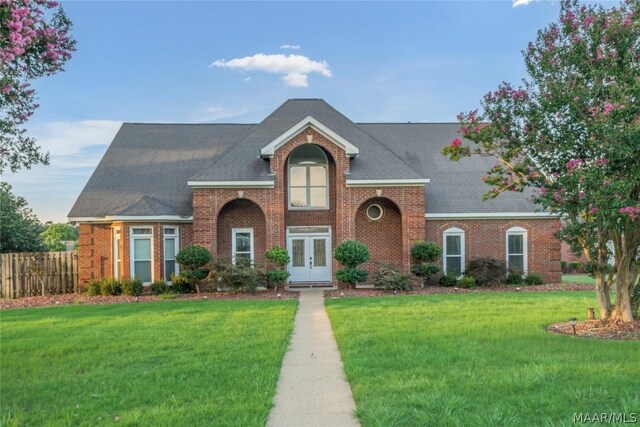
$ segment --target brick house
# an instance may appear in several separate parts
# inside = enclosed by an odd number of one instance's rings
[[[146,282],[164,278],[180,270],[174,259],[179,249],[191,244],[206,246],[213,254],[234,259],[244,257],[262,263],[265,251],[276,245],[286,247],[293,259],[288,267],[292,282],[322,283],[334,281],[337,265],[332,255],[336,245],[346,240],[358,240],[370,247],[371,259],[365,267],[373,272],[382,263],[391,263],[406,269],[410,268],[410,250],[414,241],[424,239],[436,242],[443,248],[441,267],[446,271],[463,272],[470,259],[481,256],[496,258],[523,272],[542,274],[547,281],[560,281],[560,243],[552,237],[559,226],[558,218],[536,211],[527,194],[511,193],[483,203],[481,199],[486,189],[481,178],[493,161],[480,157],[452,163],[440,154],[440,149],[459,133],[457,123],[354,123],[321,99],[296,99],[287,101],[259,124],[152,124],[124,123],[70,212],[69,220],[79,223],[80,280],[84,283],[92,278],[137,276]]]

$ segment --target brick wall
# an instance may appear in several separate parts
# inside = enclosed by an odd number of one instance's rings
[[[528,220],[490,219],[475,219],[471,220],[426,220],[426,240],[437,242],[438,246],[443,247],[443,231],[449,228],[456,227],[465,231],[465,263],[468,264],[469,260],[476,257],[487,257],[505,261],[506,257],[506,231],[512,227],[520,227],[527,230],[528,272],[540,274],[544,276],[546,282],[550,283],[559,282],[561,277],[560,266],[560,242],[553,236],[560,226],[559,219],[532,219]],[[442,259],[439,264],[442,268]]]
[[[254,258],[257,263],[263,263],[265,260],[264,255],[266,251],[266,223],[264,215],[259,207],[254,203],[245,199],[236,199],[226,204],[219,214],[217,224],[217,255],[221,256],[231,261],[232,253],[232,228],[253,228],[254,238]]]
[[[110,276],[112,272],[111,244],[111,226],[104,224],[79,224],[79,239],[78,243],[79,261],[79,280],[80,284],[85,284],[94,279],[99,279]]]

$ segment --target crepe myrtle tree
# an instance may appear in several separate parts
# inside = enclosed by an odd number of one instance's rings
[[[519,87],[504,82],[495,91],[487,93],[481,102],[482,112],[474,111],[459,114],[461,139],[457,137],[441,151],[453,161],[472,155],[494,156],[497,161],[483,179],[491,188],[483,197],[494,198],[506,191],[522,192],[527,187],[534,188],[534,200],[540,207],[563,217],[563,226],[556,236],[587,257],[596,281],[597,296],[602,319],[630,322],[635,314],[630,299],[639,274],[640,217],[640,86],[640,0],[625,0],[618,7],[607,8],[564,0],[562,4],[559,20],[543,29],[523,53],[528,76]],[[615,303],[611,301],[610,291],[615,282]],[[615,262],[612,270],[607,264],[613,254]],[[613,253],[607,247],[608,241],[613,243]]]
[[[38,106],[35,100],[35,92],[31,87],[30,82],[39,77],[51,75],[62,70],[63,65],[71,56],[71,52],[75,50],[75,41],[70,35],[71,23],[57,2],[41,0],[0,0],[0,174],[8,169],[13,172],[40,163],[48,165],[49,155],[41,150],[34,138],[28,137],[23,126]]]

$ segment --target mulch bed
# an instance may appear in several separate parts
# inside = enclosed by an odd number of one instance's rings
[[[582,337],[605,339],[634,340],[640,340],[640,319],[629,323],[617,322],[611,322],[599,320],[588,320],[576,323],[575,328],[575,336]],[[550,325],[547,329],[550,332],[557,334],[574,335],[573,328],[569,321]]]
[[[342,289],[325,291],[325,296],[330,298],[346,296],[351,297],[366,297],[379,296],[402,295],[444,294],[467,293],[492,292],[536,292],[559,291],[578,291],[593,290],[595,285],[572,283],[559,283],[552,284],[529,286],[510,286],[488,287],[468,289],[453,287],[425,286],[424,289],[417,288],[410,291],[395,291],[375,289]]]
[[[173,301],[184,300],[263,300],[296,299],[300,296],[298,292],[281,291],[277,294],[270,290],[260,291],[254,294],[250,293],[221,292],[209,293],[172,295],[172,298],[168,299],[153,295],[142,295],[138,297],[121,295],[117,296],[89,296],[85,294],[64,294],[41,297],[43,296],[12,299],[2,299],[0,302],[0,309],[25,308],[47,306],[76,305],[103,305],[127,303],[138,303],[169,300]]]

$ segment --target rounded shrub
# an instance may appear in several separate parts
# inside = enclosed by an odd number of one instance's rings
[[[436,261],[440,258],[442,251],[440,247],[436,244],[432,242],[422,241],[424,240],[417,240],[411,250],[411,257],[420,262],[424,262],[431,263]]]
[[[336,271],[336,279],[341,282],[350,284],[350,285],[354,286],[358,283],[365,282],[368,277],[368,271],[364,270],[352,268],[350,269],[341,269]]]
[[[523,278],[521,274],[512,272],[509,272],[506,278],[506,283],[509,285],[519,285],[523,284]]]
[[[290,257],[286,249],[279,246],[276,246],[267,251],[265,255],[268,261],[279,267],[285,267],[290,261]]]
[[[457,273],[452,272],[448,272],[450,273],[445,274],[440,277],[439,282],[440,286],[448,287],[455,286],[457,285],[458,281],[458,277]]]
[[[467,289],[476,287],[476,280],[474,277],[470,276],[462,276],[458,281],[458,287]]]
[[[530,286],[535,285],[540,285],[544,284],[544,280],[542,276],[538,274],[528,274],[525,279],[525,284]]]
[[[136,278],[131,279],[126,279],[121,282],[121,289],[123,294],[130,296],[137,296],[141,295],[143,288],[143,284],[141,280]]]
[[[380,269],[375,281],[375,287],[387,290],[411,290],[412,288],[411,277],[392,265],[383,265]]]
[[[506,266],[504,262],[491,258],[484,258],[475,258],[470,260],[465,269],[465,273],[475,278],[478,286],[496,286],[503,282],[506,274]]]
[[[120,295],[122,292],[121,284],[118,280],[111,278],[103,278],[100,283],[100,293],[105,296],[110,295]]]
[[[179,251],[179,252],[176,256],[176,262],[180,265],[182,269],[189,270],[195,270],[201,268],[209,262],[212,258],[211,254],[208,249],[201,246],[191,245]]]
[[[336,247],[334,255],[335,259],[342,265],[348,269],[352,269],[364,263],[369,260],[370,256],[369,250],[363,243],[356,241],[345,241]]]
[[[96,296],[101,295],[101,285],[100,281],[96,279],[92,279],[88,284],[87,289],[87,295],[92,296]]]
[[[153,295],[159,295],[169,293],[171,292],[171,289],[165,280],[160,280],[159,281],[155,281],[151,283],[150,287]]]

